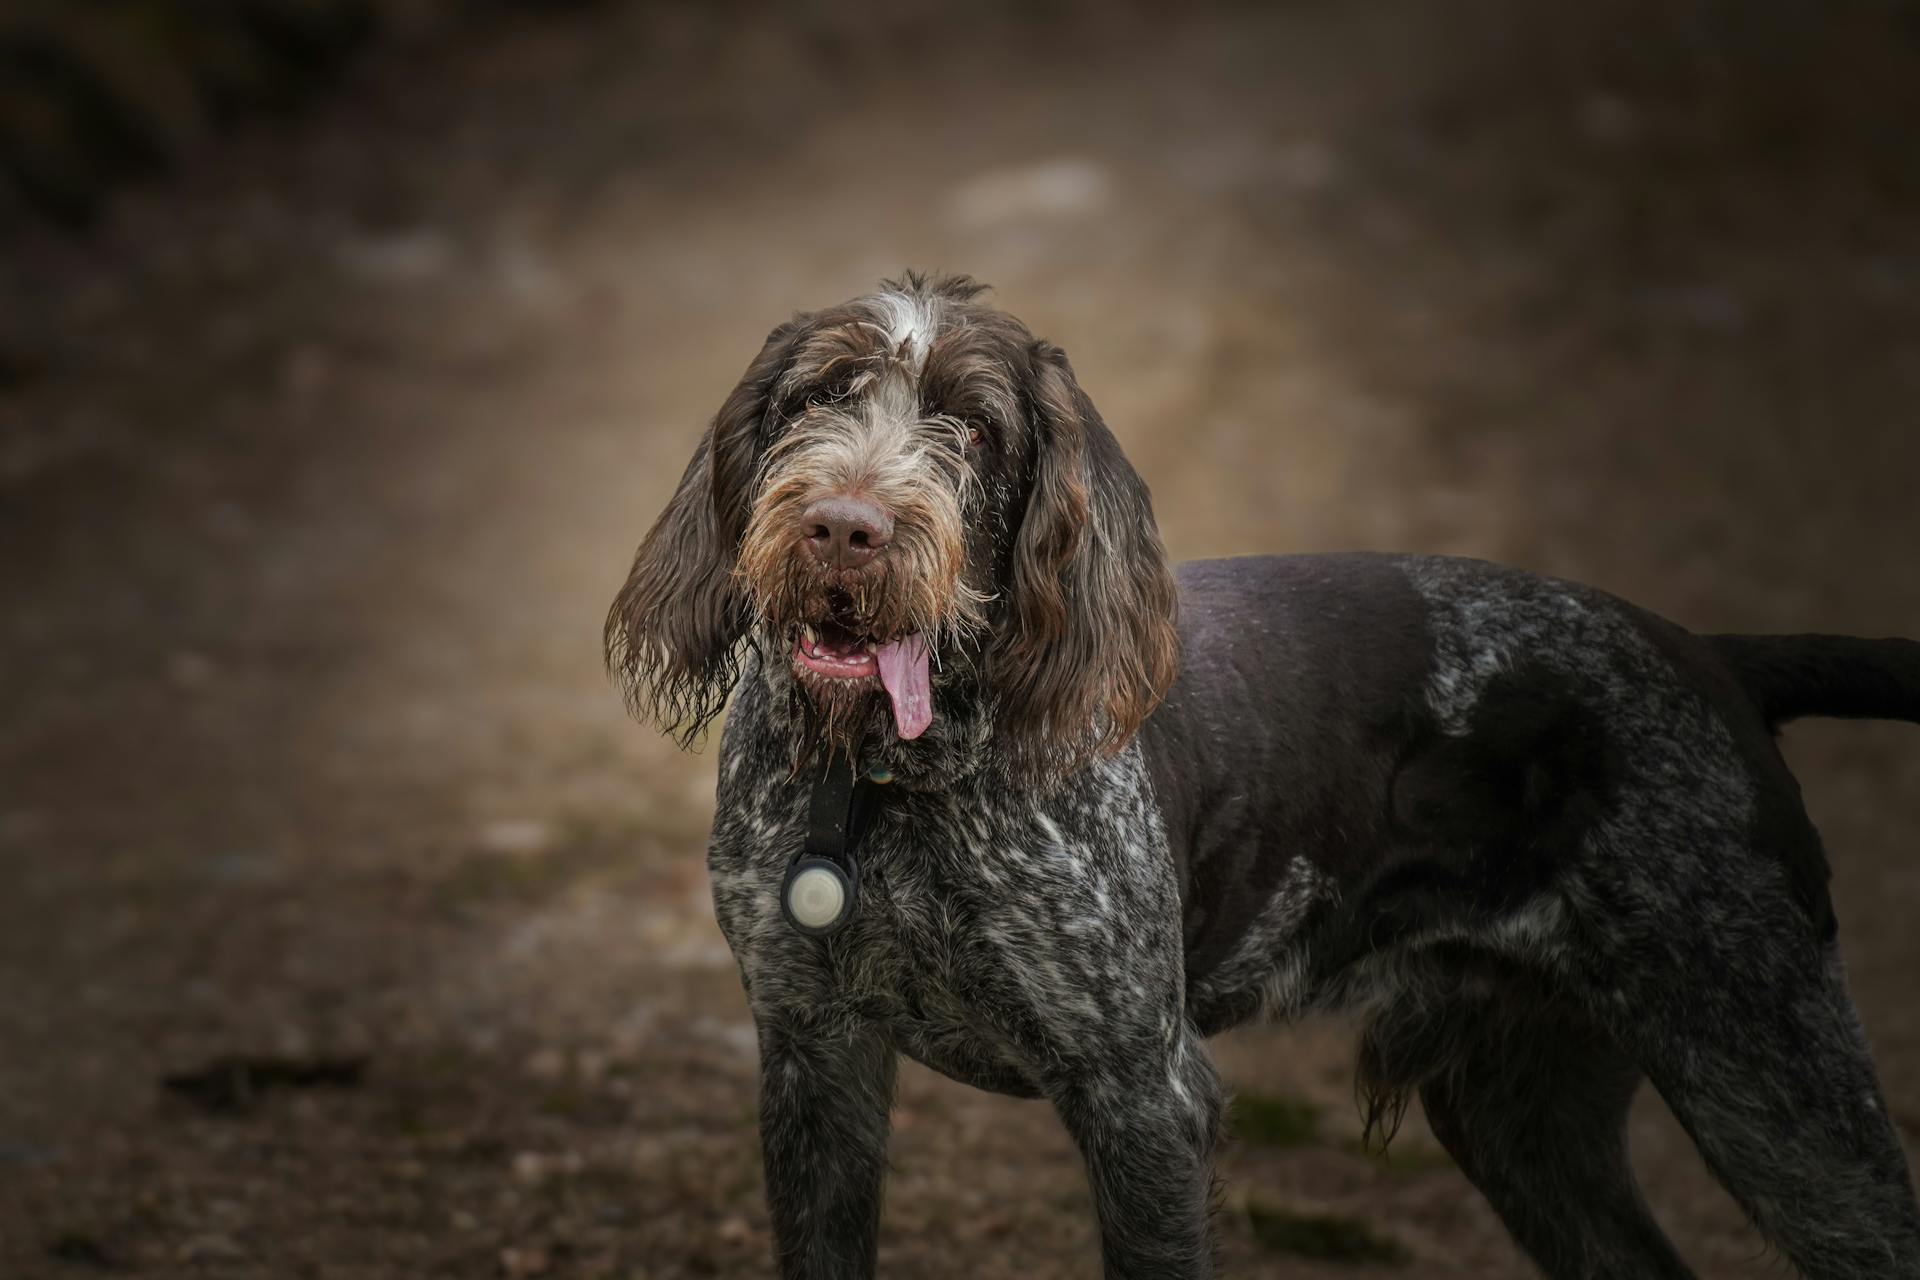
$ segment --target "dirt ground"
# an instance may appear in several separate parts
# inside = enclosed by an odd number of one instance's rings
[[[753,1033],[708,902],[702,854],[713,766],[627,721],[599,666],[600,615],[705,420],[773,322],[914,265],[976,273],[1037,330],[1061,342],[1153,488],[1175,554],[1392,546],[1482,555],[1598,583],[1697,628],[1920,634],[1920,181],[1910,139],[1920,89],[1920,24],[1905,6],[1772,4],[1542,6],[1486,1],[1137,9],[1104,5],[762,9],[617,5],[498,20],[447,46],[372,57],[322,111],[251,130],[133,198],[91,239],[22,238],[0,269],[0,1215],[0,1275],[735,1277],[770,1273],[753,1131]],[[1489,1212],[1414,1120],[1386,1162],[1356,1151],[1347,1026],[1235,1032],[1217,1050],[1245,1104],[1219,1229],[1234,1276],[1530,1275]],[[888,1275],[1087,1277],[1099,1268],[1081,1168],[1050,1113],[905,1072],[881,1259]],[[1796,727],[1787,746],[1829,845],[1853,981],[1896,1118],[1920,1136],[1920,736],[1909,726]],[[1657,1214],[1705,1277],[1778,1273],[1653,1097],[1635,1113],[1635,1157]],[[1255,1232],[1282,1213],[1336,1215],[1333,1229]]]

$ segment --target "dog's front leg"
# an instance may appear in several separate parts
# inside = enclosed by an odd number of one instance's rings
[[[1136,1058],[1121,1054],[1054,1091],[1055,1106],[1083,1152],[1095,1201],[1107,1280],[1194,1280],[1212,1275],[1212,1249],[1209,1228],[1213,1150],[1218,1138],[1223,1099],[1218,1079],[1196,1034],[1184,1028],[1171,1052],[1159,1051]]]
[[[760,1127],[768,1199],[781,1275],[787,1280],[857,1280],[874,1276],[896,1058],[892,1045],[869,1027],[838,1025],[830,1030],[763,1017],[759,1026],[761,1057]]]

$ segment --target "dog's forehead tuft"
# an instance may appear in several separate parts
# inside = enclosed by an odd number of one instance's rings
[[[921,292],[888,290],[872,296],[869,303],[877,325],[883,333],[887,353],[900,359],[916,375],[923,369],[927,355],[939,333],[943,303],[939,297]]]
[[[857,401],[891,421],[905,422],[925,414],[982,415],[1007,424],[1019,421],[1019,384],[1033,338],[1016,317],[974,301],[984,288],[963,277],[934,281],[911,275],[903,281],[884,281],[877,291],[810,315],[777,387],[784,404],[803,391],[828,390],[834,403]]]

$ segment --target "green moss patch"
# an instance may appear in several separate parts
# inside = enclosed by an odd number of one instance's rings
[[[1258,1201],[1248,1201],[1247,1216],[1255,1240],[1267,1250],[1315,1260],[1347,1264],[1403,1265],[1411,1260],[1411,1254],[1401,1242],[1379,1232],[1364,1220],[1330,1214],[1301,1212]]]
[[[1282,1096],[1244,1093],[1233,1098],[1227,1120],[1228,1133],[1237,1140],[1254,1145],[1278,1147],[1295,1147],[1311,1144],[1319,1138],[1319,1108],[1306,1101]]]
[[[1454,1162],[1444,1149],[1436,1145],[1403,1142],[1384,1148],[1370,1146],[1362,1139],[1354,1139],[1346,1145],[1348,1150],[1363,1157],[1380,1169],[1389,1173],[1412,1175],[1454,1168]]]

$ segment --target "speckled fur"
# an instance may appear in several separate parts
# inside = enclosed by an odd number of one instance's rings
[[[1908,715],[1920,704],[1920,649],[1899,641],[1695,636],[1601,592],[1475,561],[1374,554],[1199,562],[1178,570],[1179,676],[1158,660],[1101,663],[1087,634],[1042,679],[1019,664],[1049,661],[1044,646],[1007,637],[1059,611],[1070,629],[1129,609],[1174,615],[1143,490],[1051,349],[973,346],[955,363],[954,335],[1026,332],[958,293],[912,278],[830,325],[776,329],[642,553],[609,621],[609,649],[648,709],[711,715],[714,683],[737,684],[722,739],[710,868],[718,918],[739,962],[762,1050],[760,1125],[781,1274],[820,1280],[873,1275],[897,1054],[984,1088],[1050,1100],[1086,1155],[1108,1277],[1207,1277],[1211,1164],[1224,1100],[1203,1037],[1249,1018],[1336,1009],[1361,1019],[1360,1078],[1371,1130],[1385,1139],[1416,1092],[1437,1134],[1544,1272],[1556,1278],[1690,1275],[1644,1207],[1626,1156],[1623,1119],[1641,1079],[1652,1079],[1739,1204],[1807,1277],[1920,1277],[1920,1212],[1843,980],[1823,854],[1773,737],[1787,714]],[[713,441],[729,416],[755,426],[758,455],[811,420],[775,392],[867,330],[884,331],[895,422],[966,421],[937,370],[988,388],[1005,432],[996,454],[941,455],[970,528],[964,559],[979,622],[942,642],[932,730],[914,743],[894,739],[879,708],[842,748],[893,773],[861,846],[862,893],[847,929],[823,941],[790,929],[776,899],[785,865],[803,839],[808,793],[794,762],[824,746],[778,619],[756,618],[726,586],[750,512],[700,506],[753,499]],[[1035,542],[1047,503],[1092,503],[1095,537]],[[1056,449],[1060,414],[1078,415],[1076,444]],[[1111,718],[1160,703],[1135,734]],[[1029,580],[1041,563],[1065,566],[1051,587]]]
[[[847,930],[823,943],[797,934],[781,919],[776,893],[787,859],[804,837],[806,789],[784,781],[788,733],[770,709],[788,677],[777,670],[763,677],[754,663],[726,723],[710,863],[719,922],[736,953],[764,1046],[811,1043],[819,1054],[763,1075],[763,1114],[781,1118],[824,1105],[846,1112],[838,1136],[858,1139],[837,1157],[877,1178],[885,1142],[884,1090],[847,1090],[852,1064],[897,1051],[962,1080],[1015,1095],[1050,1097],[1085,1146],[1101,1180],[1114,1274],[1193,1274],[1206,1260],[1205,1201],[1221,1102],[1220,1086],[1183,1008],[1183,979],[1174,865],[1154,812],[1138,746],[1089,765],[1041,802],[1009,804],[1004,784],[992,770],[975,770],[940,788],[895,783],[862,842],[860,911]],[[854,1259],[834,1254],[850,1236],[824,1229],[818,1201],[784,1208],[776,1191],[774,1207],[787,1268],[794,1275],[850,1274]],[[767,1135],[770,1188],[787,1158],[803,1161],[810,1182],[821,1150],[812,1139],[790,1149],[777,1131]]]

